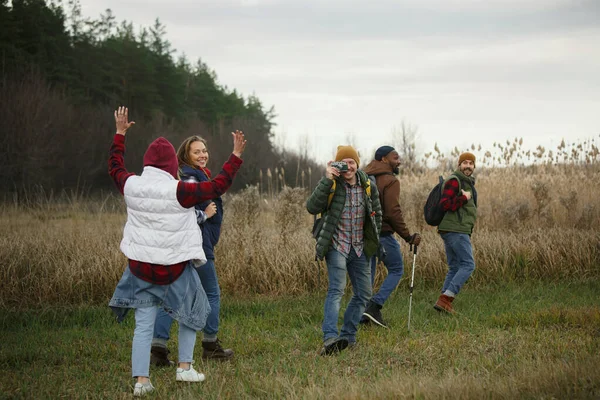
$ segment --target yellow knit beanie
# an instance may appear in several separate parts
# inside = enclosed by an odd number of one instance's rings
[[[335,157],[335,161],[340,161],[344,159],[349,158],[353,159],[356,163],[358,168],[360,165],[360,160],[357,151],[351,146],[341,146],[341,145],[337,147],[337,152]]]

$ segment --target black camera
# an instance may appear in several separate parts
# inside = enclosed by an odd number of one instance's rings
[[[330,164],[330,166],[335,168],[339,170],[337,171],[344,172],[348,171],[348,165],[346,162],[342,161],[335,161]]]

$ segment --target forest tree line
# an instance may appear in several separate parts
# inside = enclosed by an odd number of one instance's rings
[[[273,143],[274,107],[266,108],[256,96],[247,97],[219,83],[215,72],[200,60],[192,64],[185,56],[175,56],[175,51],[167,39],[166,27],[157,19],[154,25],[135,30],[131,22],[119,22],[109,9],[97,19],[83,17],[77,0],[69,1],[66,6],[43,0],[0,0],[0,157],[0,190],[7,192],[21,191],[38,185],[48,190],[75,189],[97,190],[110,188],[112,184],[107,172],[107,157],[114,130],[113,110],[120,105],[129,106],[131,118],[137,125],[128,132],[126,163],[129,170],[141,173],[143,154],[148,144],[158,136],[165,136],[177,147],[185,137],[198,134],[207,140],[211,158],[209,165],[216,173],[231,151],[231,130],[240,129],[246,133],[248,143],[244,157],[244,165],[234,184],[234,190],[259,182],[260,170],[284,168],[286,184],[292,186],[297,183],[298,171],[319,168],[309,156],[276,148]]]

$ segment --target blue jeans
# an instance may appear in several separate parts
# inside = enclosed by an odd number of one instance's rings
[[[383,262],[388,272],[388,274],[381,286],[378,293],[370,300],[381,306],[383,306],[385,302],[398,285],[403,273],[404,268],[403,259],[399,243],[398,243],[393,234],[380,237],[380,242],[383,246],[386,252],[386,256]],[[377,261],[375,255],[371,260],[371,284],[374,284]]]
[[[156,306],[149,306],[135,309],[135,319],[136,323],[134,333],[132,345],[132,377],[149,377],[150,353],[152,338],[153,328],[158,309]],[[180,322],[179,327],[179,355],[178,362],[192,362],[196,338],[196,331],[188,327],[184,324]]]
[[[208,259],[205,264],[195,269],[200,279],[201,284],[204,289],[211,309],[206,321],[206,324],[203,329],[205,339],[211,339],[216,338],[219,327],[220,299],[220,289],[215,267],[214,260]],[[158,313],[154,329],[154,338],[163,339],[165,344],[170,337],[170,331],[173,320],[162,308]]]
[[[442,294],[447,290],[456,295],[471,275],[475,268],[475,264],[472,251],[472,247],[469,235],[463,233],[448,232],[441,234],[444,243],[449,268],[442,290]]]
[[[347,339],[350,343],[355,342],[358,325],[367,302],[371,296],[370,268],[364,252],[359,258],[353,248],[347,258],[336,250],[332,249],[326,255],[326,260],[329,284],[324,309],[324,318],[322,326],[324,341],[338,336],[338,320],[341,300],[345,291],[346,283],[346,272],[350,278],[353,290],[353,295],[345,311],[343,325],[339,336]]]

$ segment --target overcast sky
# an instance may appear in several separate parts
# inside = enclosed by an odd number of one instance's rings
[[[166,27],[168,39],[179,55],[183,53],[194,63],[199,57],[216,72],[220,83],[245,95],[255,94],[267,108],[274,105],[276,113],[276,144],[292,148],[308,138],[310,149],[320,161],[329,160],[338,144],[345,144],[351,138],[362,153],[370,153],[377,147],[393,140],[392,132],[404,122],[418,129],[417,144],[420,151],[431,151],[436,141],[443,150],[477,144],[491,150],[493,142],[523,137],[526,148],[541,144],[555,149],[562,138],[579,141],[600,135],[600,0],[322,0],[213,0],[80,0],[84,16],[96,18],[109,7],[118,19],[131,21],[136,27],[151,26],[157,16]]]

